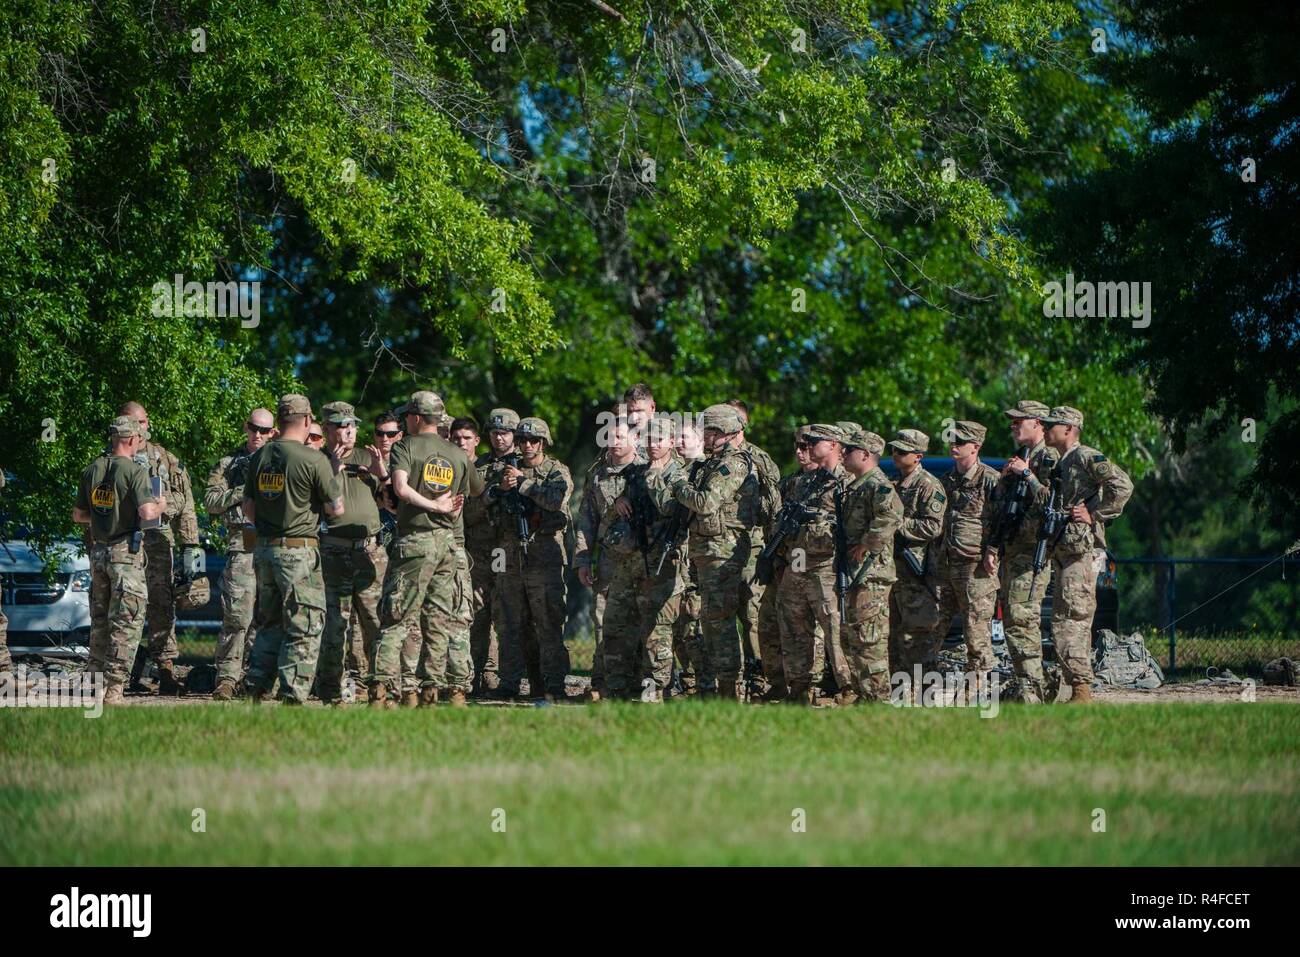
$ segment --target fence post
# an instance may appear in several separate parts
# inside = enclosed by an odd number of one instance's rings
[[[1176,663],[1176,583],[1175,579],[1176,565],[1171,560],[1168,564],[1168,575],[1166,589],[1167,616],[1169,624],[1169,671],[1171,678],[1175,671]]]

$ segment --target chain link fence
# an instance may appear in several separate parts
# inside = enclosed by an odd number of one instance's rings
[[[1142,631],[1149,649],[1165,668],[1167,681],[1187,681],[1206,677],[1207,669],[1229,669],[1240,677],[1259,676],[1265,663],[1279,657],[1300,658],[1300,555],[1289,556],[1196,558],[1186,557],[1117,558],[1118,622],[1122,634]]]

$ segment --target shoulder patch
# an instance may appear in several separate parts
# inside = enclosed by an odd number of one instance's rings
[[[892,486],[883,483],[876,486],[878,496],[882,498],[888,497],[893,491]]]
[[[942,504],[945,500],[945,495],[941,492],[936,492],[934,498],[935,501]]]
[[[1099,453],[1095,453],[1093,457],[1093,462],[1096,463],[1105,462],[1106,458],[1103,454]]]
[[[1096,469],[1097,474],[1102,477],[1108,477],[1112,472],[1112,467],[1109,463],[1099,465]]]
[[[724,476],[730,474],[730,470],[727,465],[724,464],[719,466],[718,470],[718,474]]]
[[[940,497],[937,497],[931,501],[929,507],[929,511],[936,513],[943,512],[943,503]]]

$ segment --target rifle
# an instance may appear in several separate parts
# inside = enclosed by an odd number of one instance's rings
[[[1049,546],[1053,552],[1069,523],[1069,518],[1074,506],[1059,508],[1061,479],[1058,472],[1054,469],[1048,499],[1039,529],[1037,542],[1033,560],[1030,596],[1032,598],[1037,577],[1047,565]],[[1075,505],[1084,505],[1088,507],[1089,512],[1093,512],[1099,500],[1101,490],[1097,488],[1091,495],[1079,500]]]
[[[898,549],[904,562],[914,575],[920,580],[922,584],[935,600],[939,602],[939,595],[929,584],[926,580],[924,567],[921,560],[905,546]]]
[[[514,517],[516,533],[522,554],[526,559],[528,555],[529,528],[527,510],[517,486],[504,494],[503,505],[507,513]],[[520,465],[520,458],[518,453],[512,453],[501,457],[501,462],[505,465],[518,469]]]
[[[791,496],[782,506],[775,519],[773,533],[758,556],[753,584],[769,585],[775,576],[774,557],[784,540],[809,521],[814,513],[807,503],[821,493],[827,483],[834,480],[833,474],[824,468],[819,468],[813,475],[802,496]]]
[[[1028,491],[1028,479],[1022,476],[1017,478],[1013,488],[998,514],[986,545],[985,552],[996,549],[1001,559],[1006,542],[1015,534],[1024,515],[1024,506]],[[1027,462],[1030,451],[1029,446],[1021,446],[1016,455]]]
[[[655,573],[656,578],[661,572],[663,565],[668,555],[677,549],[680,537],[684,528],[688,527],[691,516],[690,510],[680,503],[675,503],[667,523],[661,531],[659,538],[663,543],[663,549]],[[693,481],[697,473],[698,468],[707,468],[707,464],[697,461],[691,464],[689,480]],[[706,475],[702,488],[706,488],[711,471]]]
[[[638,548],[642,555],[645,571],[648,577],[650,573],[648,556],[652,546],[649,538],[648,529],[655,519],[654,511],[649,495],[645,477],[648,465],[631,465],[627,471],[626,493],[632,508],[631,524]]]
[[[846,596],[849,586],[848,563],[849,559],[848,546],[843,515],[843,484],[836,481],[833,496],[835,521],[834,534],[834,566],[840,618],[841,623],[845,617],[846,603]]]

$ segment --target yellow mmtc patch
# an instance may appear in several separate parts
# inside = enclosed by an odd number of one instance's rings
[[[274,472],[260,472],[258,475],[258,490],[260,494],[275,495],[282,493],[284,489],[285,477],[284,473]]]
[[[104,484],[93,488],[90,499],[91,504],[95,509],[110,510],[115,506],[115,488],[110,485]]]
[[[444,491],[450,488],[454,475],[454,470],[450,462],[442,458],[436,458],[425,462],[423,470],[423,483],[438,491]]]

